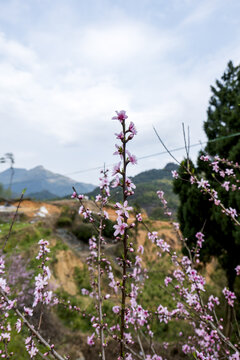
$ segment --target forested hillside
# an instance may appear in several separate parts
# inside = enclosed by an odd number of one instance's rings
[[[154,219],[167,219],[161,206],[159,200],[156,195],[157,190],[163,190],[165,194],[168,201],[169,208],[173,211],[173,214],[176,214],[178,203],[178,198],[176,194],[174,194],[172,184],[173,184],[171,171],[179,169],[177,165],[173,163],[169,163],[162,169],[154,169],[143,172],[131,178],[132,182],[137,185],[135,190],[134,195],[129,198],[129,204],[139,208],[143,208],[147,212],[148,216]],[[112,188],[111,191],[111,195],[110,200],[113,202],[121,200],[121,194],[118,188],[116,189]],[[87,195],[91,198],[97,195],[99,189],[95,189],[95,190]]]

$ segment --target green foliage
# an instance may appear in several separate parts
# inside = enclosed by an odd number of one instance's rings
[[[71,227],[72,223],[72,219],[70,217],[64,216],[60,216],[58,220],[57,221],[56,225],[61,228],[67,227]]]
[[[80,240],[86,243],[88,243],[90,237],[91,237],[95,235],[96,237],[97,233],[92,224],[80,223],[73,228],[73,232],[76,237]]]
[[[103,236],[104,236],[111,239],[113,238],[114,230],[114,228],[113,227],[115,223],[109,219],[105,219],[107,220],[104,220],[104,224],[105,226],[103,230]]]
[[[91,327],[91,323],[90,318],[89,316],[84,317],[79,313],[73,310],[69,309],[69,307],[60,304],[57,308],[56,312],[58,316],[62,321],[66,327],[70,328],[72,330],[81,330],[82,332],[86,332],[90,331]],[[85,305],[83,297],[77,297],[71,296],[68,294],[62,291],[58,291],[57,296],[63,300],[66,304],[69,300],[72,306],[80,307],[81,309],[86,308],[87,308],[86,314],[87,313],[94,313],[94,305],[93,301],[87,306]]]
[[[104,219],[103,222],[104,227],[102,232],[103,236],[104,236],[111,239],[113,236],[115,229],[114,231],[113,225],[116,223],[108,219]],[[92,213],[92,216],[95,221],[95,222],[97,225],[98,226],[100,222],[100,219],[99,215]],[[84,224],[85,223],[89,223],[89,220],[87,219],[83,219]]]
[[[86,264],[85,263],[83,269],[79,269],[78,267],[75,267],[74,272],[74,279],[78,288],[80,295],[81,293],[81,289],[84,288],[90,291],[91,291],[90,280],[88,269]]]
[[[160,303],[165,306],[170,310],[174,309],[175,302],[172,295],[172,284],[170,284],[167,289],[164,284],[164,278],[168,275],[169,269],[171,265],[167,256],[163,256],[159,262],[157,261],[154,263],[148,263],[148,268],[150,269],[148,273],[148,279],[145,280],[144,289],[139,295],[140,303],[143,304],[143,307],[149,309],[153,315],[151,323],[151,327],[154,333],[155,340],[160,341],[175,342],[178,335],[181,330],[185,335],[190,334],[190,326],[186,322],[180,321],[172,321],[167,324],[163,323],[165,322],[160,323],[156,315],[154,315]]]
[[[132,179],[135,184],[139,184],[143,183],[150,182],[157,180],[161,180],[165,179],[172,180],[172,176],[171,171],[176,170],[178,169],[178,165],[177,165],[173,163],[169,163],[162,169],[154,169],[142,172],[141,173],[137,175]]]
[[[143,183],[139,183],[137,187],[133,196],[129,200],[129,204],[133,205],[136,203],[147,212],[149,216],[155,219],[159,219],[160,211],[155,212],[156,208],[159,209],[160,203],[156,193],[160,189],[164,192],[166,197],[168,201],[169,208],[173,210],[173,213],[176,212],[178,201],[177,196],[173,193],[172,186],[172,180],[162,179],[164,180],[155,180],[148,182]],[[111,200],[114,201],[121,201],[121,193],[116,191],[112,191],[112,195]],[[166,215],[162,214],[161,218],[162,220],[166,219]]]
[[[62,209],[61,216],[65,216],[70,218],[73,222],[75,218],[78,213],[77,209],[70,207],[66,205],[62,207]]]

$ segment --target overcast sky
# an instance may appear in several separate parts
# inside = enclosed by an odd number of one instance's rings
[[[169,149],[183,146],[182,123],[190,127],[191,144],[206,140],[203,129],[210,92],[210,87],[223,73],[229,60],[233,60],[235,65],[240,63],[240,0],[74,0],[0,0],[0,156],[7,152],[14,152],[17,167],[32,168],[40,164],[52,171],[69,176],[83,182],[98,183],[98,171],[84,171],[102,165],[116,162],[114,155],[114,133],[119,131],[119,124],[111,119],[115,110],[126,109],[130,120],[135,122],[139,134],[131,144],[131,151],[140,157],[164,151],[152,129],[153,124]],[[161,168],[171,159],[165,154],[141,160],[130,172],[130,176],[150,168]],[[180,161],[184,155],[184,151],[174,153]],[[192,149],[192,158],[196,156],[199,147]],[[0,164],[2,171],[7,167]]]

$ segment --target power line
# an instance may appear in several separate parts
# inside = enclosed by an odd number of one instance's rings
[[[214,142],[229,138],[237,136],[240,136],[240,132],[239,132],[225,136],[220,137],[215,139],[202,142],[201,141],[197,143],[193,144],[189,146],[190,148],[203,145],[204,144],[211,142],[211,143]],[[100,170],[104,167],[100,166],[98,167],[90,168],[77,171],[71,173],[63,174],[66,175],[71,175],[88,172],[98,170]],[[136,158],[139,160],[142,160],[153,157],[163,155],[168,153],[167,151],[163,151],[161,152],[155,153],[147,155],[140,157]],[[185,150],[185,146],[181,147],[180,147],[169,150],[169,152],[174,152],[182,150]],[[113,166],[116,164],[114,163],[113,164],[109,164],[105,165],[108,167]]]

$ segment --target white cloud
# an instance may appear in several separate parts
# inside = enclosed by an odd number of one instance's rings
[[[195,25],[199,23],[203,23],[205,21],[210,18],[210,17],[216,10],[221,4],[218,0],[214,0],[208,1],[210,0],[203,0],[205,1],[198,2],[197,7],[196,5],[190,13],[190,14],[186,16],[182,22],[183,27],[184,26],[188,26]],[[193,5],[192,4],[191,1],[189,4]]]
[[[34,52],[29,48],[25,46],[14,40],[11,40],[7,39],[5,34],[4,33],[0,33],[0,55],[2,60],[7,60],[8,64],[11,64],[16,66],[21,67],[21,66],[30,68],[35,64],[36,60],[36,56]]]
[[[71,12],[62,27],[57,16],[48,16],[48,22],[31,28],[24,38],[11,35],[7,31],[0,33],[0,115],[4,122],[5,134],[11,134],[10,141],[0,134],[2,147],[17,154],[21,166],[30,167],[40,163],[60,173],[97,166],[104,161],[111,163],[115,161],[112,155],[114,142],[113,135],[118,129],[116,122],[110,120],[115,110],[125,109],[129,111],[130,119],[136,122],[139,132],[132,146],[134,151],[140,156],[163,151],[152,129],[152,123],[156,126],[168,147],[182,146],[181,122],[185,122],[191,129],[192,143],[204,137],[202,126],[210,93],[209,88],[216,78],[221,76],[229,57],[239,59],[240,49],[237,41],[230,41],[227,47],[222,45],[210,53],[203,53],[201,57],[196,57],[185,37],[187,28],[189,38],[195,24],[199,24],[212,17],[218,2],[203,2],[199,5],[192,6],[191,13],[173,26],[163,29],[157,24],[151,24],[143,17],[139,18],[132,13],[117,18],[115,23],[96,18],[92,21],[71,25]],[[136,172],[150,167],[159,167],[159,158],[153,158],[139,163]],[[39,157],[26,156],[27,151]],[[91,175],[85,178],[91,180]],[[54,20],[54,27],[50,24]],[[167,162],[167,157],[162,158]]]
[[[130,61],[144,61],[157,55],[163,57],[170,50],[179,45],[179,39],[173,37],[166,33],[160,33],[149,26],[137,23],[126,21],[120,24],[112,24],[100,27],[98,26],[88,28],[84,30],[83,35],[82,43],[78,50],[85,57],[96,64],[102,64],[113,66],[117,66]]]

